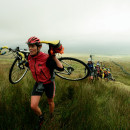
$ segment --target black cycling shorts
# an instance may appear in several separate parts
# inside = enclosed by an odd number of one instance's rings
[[[44,84],[41,82],[38,83],[36,82],[33,88],[32,95],[33,96],[37,96],[35,95],[39,96],[43,96],[42,95],[44,92],[45,91],[46,96],[49,98],[53,98],[55,95],[55,83],[53,80],[53,82],[46,84]]]
[[[108,75],[106,74],[104,74],[104,78],[108,78]]]

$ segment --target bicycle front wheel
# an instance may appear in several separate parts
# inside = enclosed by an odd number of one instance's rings
[[[28,68],[23,65],[19,66],[21,60],[17,57],[14,61],[10,69],[9,76],[9,80],[12,84],[16,84],[17,83],[21,80],[22,80],[22,79],[26,74],[28,70]]]
[[[57,70],[55,71],[56,75],[60,77],[61,78],[68,80],[75,81],[81,80],[87,78],[89,75],[90,71],[87,65],[82,61],[78,59],[69,57],[62,57],[64,58],[59,58],[59,62],[60,60],[61,62],[64,67],[64,71],[57,71]]]

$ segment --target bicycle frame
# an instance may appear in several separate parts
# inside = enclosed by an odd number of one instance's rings
[[[0,48],[0,55],[4,55],[7,53],[5,51],[1,53],[2,50],[4,49],[8,49],[10,53],[11,52],[16,54],[15,57],[16,59],[18,57],[20,61],[20,63],[19,61],[20,65],[18,63],[18,66],[21,70],[20,64],[21,65],[26,65],[24,64],[27,60],[27,58],[29,54],[29,51],[24,50],[20,50],[19,47],[17,47],[14,49],[9,48],[6,46],[4,46]]]

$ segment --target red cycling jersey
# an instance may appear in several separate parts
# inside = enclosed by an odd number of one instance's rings
[[[37,82],[44,82],[42,83],[46,84],[51,82],[51,77],[50,70],[46,65],[47,60],[49,56],[48,54],[41,52],[39,52],[39,54],[33,57],[29,55],[28,57],[29,67],[32,73],[33,77],[36,81]]]

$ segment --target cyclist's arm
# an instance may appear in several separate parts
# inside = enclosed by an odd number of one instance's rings
[[[29,68],[29,62],[27,60],[25,63],[25,66]]]
[[[57,67],[63,69],[64,68],[61,62],[57,59],[55,55],[53,56],[52,57],[52,58],[55,62]]]
[[[62,71],[64,70],[64,67],[61,63],[56,57],[57,56],[50,56],[47,61],[46,66],[52,70],[57,69],[55,70]]]

